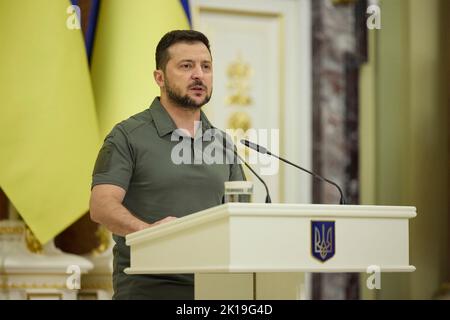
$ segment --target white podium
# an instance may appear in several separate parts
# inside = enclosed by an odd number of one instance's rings
[[[416,269],[409,264],[409,219],[416,216],[416,207],[336,205],[269,204],[238,203],[227,203],[160,225],[128,235],[125,240],[131,251],[130,268],[125,269],[127,274],[195,273],[195,299],[272,299],[270,291],[277,292],[276,283],[284,281],[284,290],[291,292],[290,297],[296,299],[303,280],[297,273],[304,272],[366,272],[369,266],[378,266],[382,272],[410,272]],[[289,278],[283,278],[287,273],[295,275]],[[257,293],[264,287],[267,293]]]

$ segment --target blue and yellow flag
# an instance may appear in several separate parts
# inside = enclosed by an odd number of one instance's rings
[[[1,41],[0,62],[0,185],[25,221],[40,241],[44,244],[88,211],[91,174],[100,142],[87,60],[81,30],[75,27],[73,11],[69,0],[22,0],[18,1],[0,1],[0,37]]]
[[[131,1],[113,0],[101,1],[91,62],[91,72],[101,136],[104,137],[112,128],[115,124],[148,107],[155,96],[159,95],[159,87],[154,83],[153,76],[156,45],[165,33],[174,29],[189,29],[188,15],[186,14],[187,2],[176,0],[135,0]]]

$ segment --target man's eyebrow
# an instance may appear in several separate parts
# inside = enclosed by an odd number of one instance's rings
[[[195,63],[195,61],[191,59],[183,59],[178,62],[179,63],[187,62],[194,63]],[[212,63],[212,61],[210,60],[202,60],[201,63]]]

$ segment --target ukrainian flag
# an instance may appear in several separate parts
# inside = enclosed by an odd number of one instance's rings
[[[81,30],[73,27],[75,16],[68,0],[31,0],[9,1],[1,0],[0,5],[0,37],[1,41],[0,62],[0,185],[27,224],[41,242],[45,243],[87,212],[90,192],[91,173],[100,142],[87,60]]]
[[[186,1],[172,0],[135,0],[131,1],[117,0],[110,0],[101,2],[93,51],[91,61],[91,72],[101,136],[104,137],[112,128],[115,124],[148,107],[155,96],[159,95],[159,87],[154,83],[153,74],[155,67],[155,48],[160,39],[166,32],[176,29],[189,29],[188,14],[184,11],[187,7]]]

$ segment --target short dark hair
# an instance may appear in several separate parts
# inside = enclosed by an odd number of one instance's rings
[[[157,46],[155,55],[156,65],[156,69],[164,70],[170,58],[168,50],[169,47],[177,43],[184,42],[190,43],[197,42],[202,42],[207,48],[210,53],[211,53],[209,41],[207,37],[202,33],[198,31],[192,30],[174,30],[167,33],[162,37]]]

